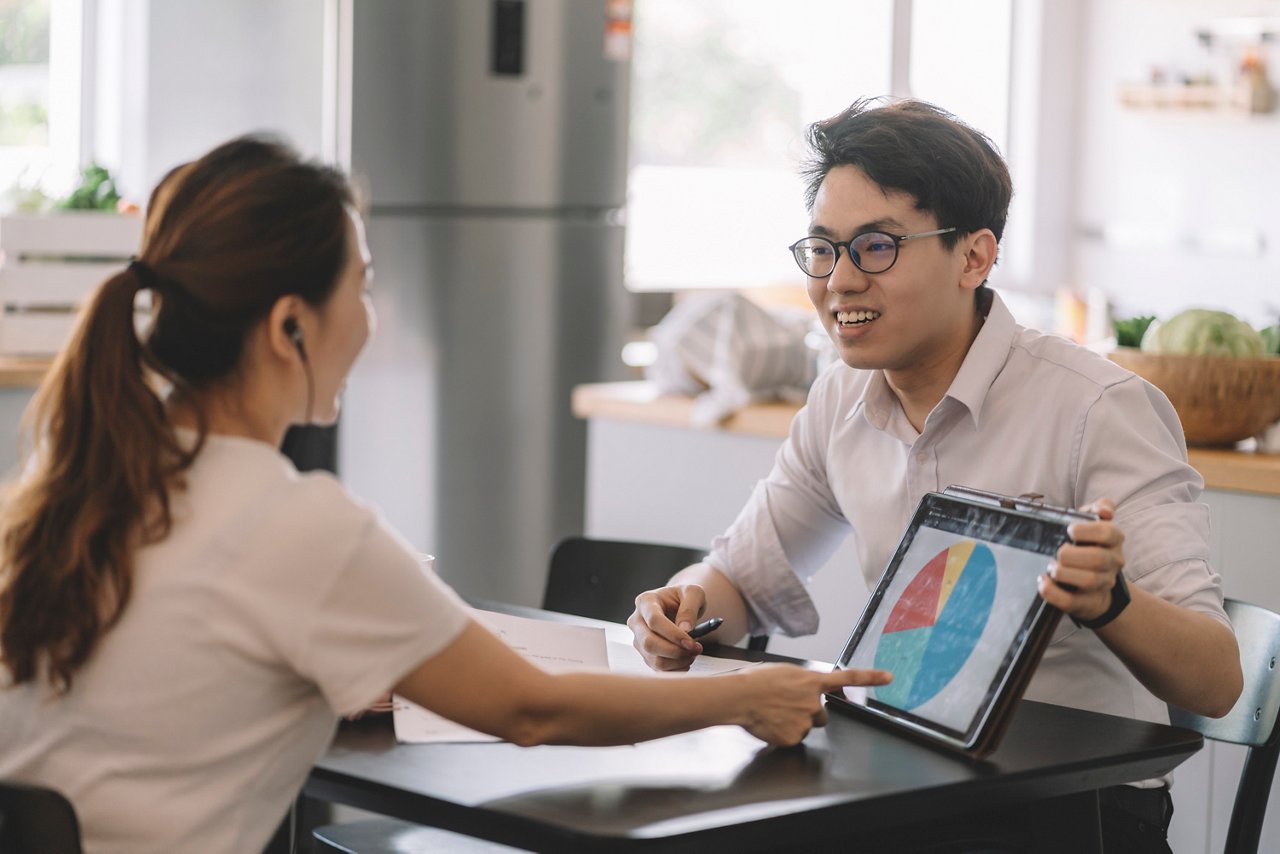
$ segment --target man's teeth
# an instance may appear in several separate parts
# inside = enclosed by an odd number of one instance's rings
[[[853,312],[836,312],[837,321],[842,324],[859,324],[871,321],[880,317],[880,313],[875,311],[855,311]]]

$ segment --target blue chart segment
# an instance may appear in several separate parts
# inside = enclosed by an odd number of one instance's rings
[[[923,566],[903,591],[889,615],[875,654],[875,666],[894,672],[894,680],[890,685],[874,689],[874,695],[880,701],[905,710],[911,710],[933,698],[956,676],[979,642],[990,616],[997,585],[995,557],[990,548],[970,540],[956,543],[940,552]]]

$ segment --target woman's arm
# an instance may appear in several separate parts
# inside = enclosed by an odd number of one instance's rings
[[[450,645],[418,666],[395,686],[396,692],[425,708],[465,725],[521,745],[550,744],[606,745],[632,743],[718,724],[737,724],[771,745],[792,745],[802,740],[812,726],[826,723],[820,694],[844,686],[888,683],[889,675],[881,671],[849,670],[823,674],[790,665],[759,665],[718,676],[631,676],[593,672],[550,674],[529,663],[474,620]]]

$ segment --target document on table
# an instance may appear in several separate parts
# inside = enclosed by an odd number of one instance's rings
[[[527,618],[473,609],[473,616],[526,658],[550,672],[608,669],[615,672],[652,674],[636,650],[629,645],[606,641],[604,629]],[[404,743],[448,743],[498,741],[496,737],[471,729],[427,710],[397,695],[393,701],[393,720],[397,740]],[[689,672],[709,674],[739,669],[752,663],[699,656]]]
[[[609,669],[613,672],[640,675],[651,675],[655,672],[646,664],[638,651],[632,645],[611,641],[608,644]],[[743,661],[700,655],[693,662],[687,673],[698,675],[709,675],[729,672],[751,666],[758,662]]]
[[[604,629],[533,619],[473,609],[473,616],[523,656],[550,672],[590,669],[608,669],[609,663]],[[397,695],[394,699],[393,714],[395,732],[398,741],[409,743],[475,742],[501,740],[496,737],[471,729],[427,710]]]

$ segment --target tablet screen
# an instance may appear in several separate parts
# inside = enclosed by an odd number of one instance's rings
[[[884,668],[895,673],[892,684],[865,690],[865,707],[967,743],[974,736],[995,701],[1038,615],[1046,608],[1037,591],[1037,581],[1066,537],[1066,523],[932,494],[923,501],[842,654],[840,666]]]

